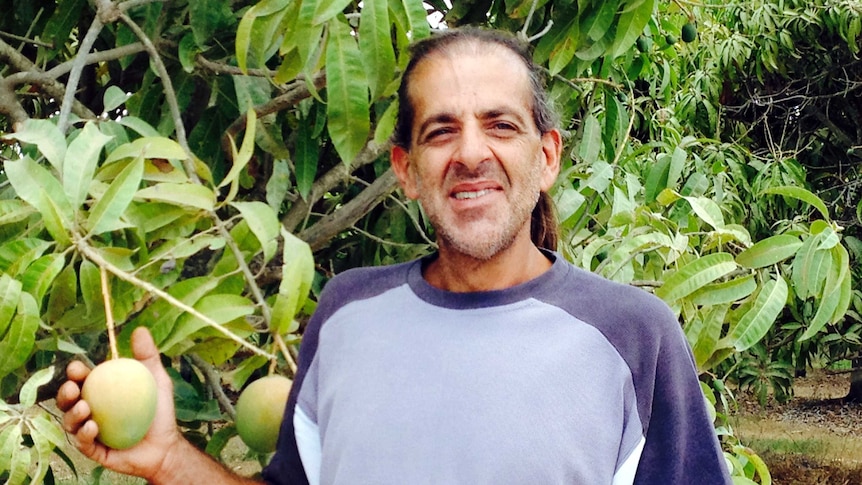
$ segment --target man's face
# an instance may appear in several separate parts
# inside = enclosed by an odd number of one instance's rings
[[[396,146],[392,153],[393,167],[407,196],[419,200],[436,231],[441,250],[451,250],[481,260],[487,260],[510,246],[519,238],[529,240],[530,217],[540,192],[551,187],[559,171],[560,136],[557,130],[541,135],[532,118],[532,99],[527,69],[515,54],[499,46],[480,45],[478,49],[456,47],[453,51],[432,54],[421,62],[414,71],[409,93],[415,109],[410,152]]]

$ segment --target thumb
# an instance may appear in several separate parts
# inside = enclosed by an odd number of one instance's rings
[[[131,338],[131,347],[134,357],[148,368],[156,380],[158,384],[170,383],[170,379],[167,374],[162,364],[159,351],[149,330],[145,327],[141,326],[134,329]]]
[[[141,326],[134,329],[131,336],[131,347],[134,357],[149,367],[153,361],[159,367],[161,367],[159,352],[152,336],[146,327]]]

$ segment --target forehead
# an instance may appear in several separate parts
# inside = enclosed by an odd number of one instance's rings
[[[461,117],[501,108],[519,112],[532,120],[532,101],[530,76],[527,67],[519,56],[505,47],[492,44],[475,43],[453,46],[444,51],[431,53],[417,65],[410,83],[408,94],[415,110],[414,128],[424,118],[443,111]]]

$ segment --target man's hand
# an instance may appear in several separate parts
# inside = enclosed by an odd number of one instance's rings
[[[134,357],[145,365],[154,376],[157,388],[157,409],[155,418],[149,430],[141,442],[125,451],[108,448],[97,440],[98,426],[90,417],[90,407],[81,397],[81,386],[90,372],[86,365],[79,361],[73,361],[67,367],[68,380],[58,389],[57,405],[65,413],[63,423],[65,430],[72,435],[78,448],[83,454],[110,469],[123,473],[142,477],[151,481],[175,462],[175,454],[186,448],[185,441],[176,426],[172,383],[160,361],[159,352],[147,328],[139,327],[133,332],[131,341]]]

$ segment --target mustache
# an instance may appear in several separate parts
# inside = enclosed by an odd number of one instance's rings
[[[508,176],[499,163],[489,160],[480,163],[473,167],[469,167],[461,163],[454,163],[446,174],[445,181],[448,184],[486,179],[504,182],[508,182]]]

